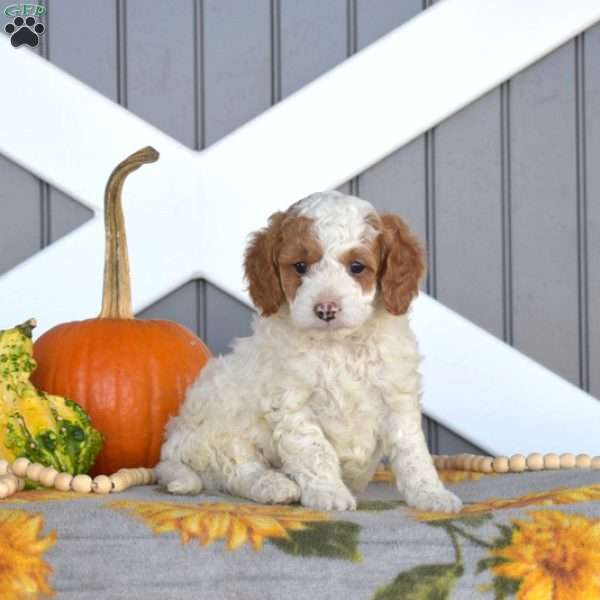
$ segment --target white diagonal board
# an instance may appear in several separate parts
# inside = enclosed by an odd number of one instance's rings
[[[600,2],[581,0],[567,4],[560,0],[445,0],[391,33],[205,151],[196,154],[27,50],[16,50],[0,35],[3,80],[20,82],[0,93],[0,108],[5,118],[0,133],[0,152],[97,212],[96,218],[0,277],[0,328],[36,315],[42,331],[57,323],[92,316],[98,313],[102,277],[103,235],[100,210],[104,185],[113,165],[133,151],[150,143],[161,152],[161,160],[140,170],[127,181],[125,198],[135,309],[140,310],[193,277],[202,277],[247,303],[242,281],[241,259],[247,233],[264,225],[269,214],[315,190],[333,188],[352,177],[600,19]],[[424,408],[432,416],[474,442],[494,452],[564,450],[600,453],[596,439],[600,424],[600,406],[593,399],[432,300],[423,296],[415,304],[414,322],[426,355]],[[514,422],[514,403],[521,409],[518,427]],[[572,428],[562,427],[567,408]]]

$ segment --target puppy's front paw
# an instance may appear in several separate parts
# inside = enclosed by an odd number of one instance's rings
[[[463,506],[462,501],[453,493],[443,488],[441,489],[418,489],[404,492],[405,499],[408,505],[421,511],[455,513],[460,512]]]
[[[250,493],[251,498],[257,502],[271,504],[287,504],[295,502],[300,499],[300,490],[298,485],[283,474],[272,471],[268,471],[261,476],[252,487]]]
[[[301,487],[302,494],[301,499],[302,505],[311,508],[321,510],[348,511],[356,509],[356,500],[354,497],[342,482],[336,483],[331,483],[327,481],[313,481]]]

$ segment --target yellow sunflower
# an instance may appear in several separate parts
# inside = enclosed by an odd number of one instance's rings
[[[530,506],[551,506],[600,500],[600,483],[590,486],[575,488],[559,488],[547,491],[532,493],[508,499],[494,498],[470,504],[464,507],[459,516],[464,516],[484,513],[500,509],[519,508]],[[413,511],[415,518],[420,521],[436,521],[457,518],[455,514],[431,512]]]
[[[510,545],[490,550],[492,556],[503,558],[506,562],[493,566],[492,570],[496,575],[512,579],[522,579],[517,595],[517,600],[590,600],[600,598],[600,519],[588,519],[582,515],[572,514],[563,514],[557,510],[531,512],[532,522],[516,520]]]
[[[110,503],[110,507],[124,510],[135,516],[147,525],[157,534],[174,531],[178,531],[184,544],[195,538],[205,546],[219,539],[226,539],[228,550],[235,550],[248,541],[256,551],[261,549],[265,538],[288,538],[288,532],[306,529],[306,523],[325,521],[329,519],[328,514],[285,506],[266,506],[226,503],[186,504],[124,501]]]
[[[85,498],[91,499],[97,497],[95,494],[78,493],[71,491],[65,492],[52,489],[38,489],[34,490],[26,490],[18,492],[8,498],[11,504],[16,503],[28,503],[54,501],[67,501]]]
[[[57,533],[53,532],[45,537],[39,537],[44,525],[42,515],[38,514],[33,515],[28,512],[20,510],[1,510],[0,515],[0,594],[3,600],[20,600],[43,597],[43,595],[52,596],[54,592],[47,582],[47,578],[53,573],[50,565],[42,559],[42,554],[54,545]]]

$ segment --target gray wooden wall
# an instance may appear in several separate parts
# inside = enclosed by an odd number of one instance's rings
[[[600,27],[594,27],[343,186],[381,208],[403,214],[426,243],[430,260],[427,290],[444,303],[578,385],[600,396],[600,205]],[[41,55],[192,148],[207,146],[425,8],[429,0],[192,0],[175,2],[139,0],[109,2],[48,0],[47,32],[39,49]],[[0,273],[8,269],[90,218],[90,211],[0,156]],[[232,337],[248,334],[251,311],[204,281],[192,281],[146,310],[140,316],[175,319],[201,334],[215,353],[225,352]],[[469,451],[470,445],[430,420],[425,427],[434,451]],[[282,199],[283,207],[294,199]]]

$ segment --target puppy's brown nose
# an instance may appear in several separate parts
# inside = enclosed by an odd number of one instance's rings
[[[319,303],[314,306],[314,311],[318,318],[327,322],[335,319],[337,313],[341,310],[339,306],[334,302],[326,302],[324,303]]]

